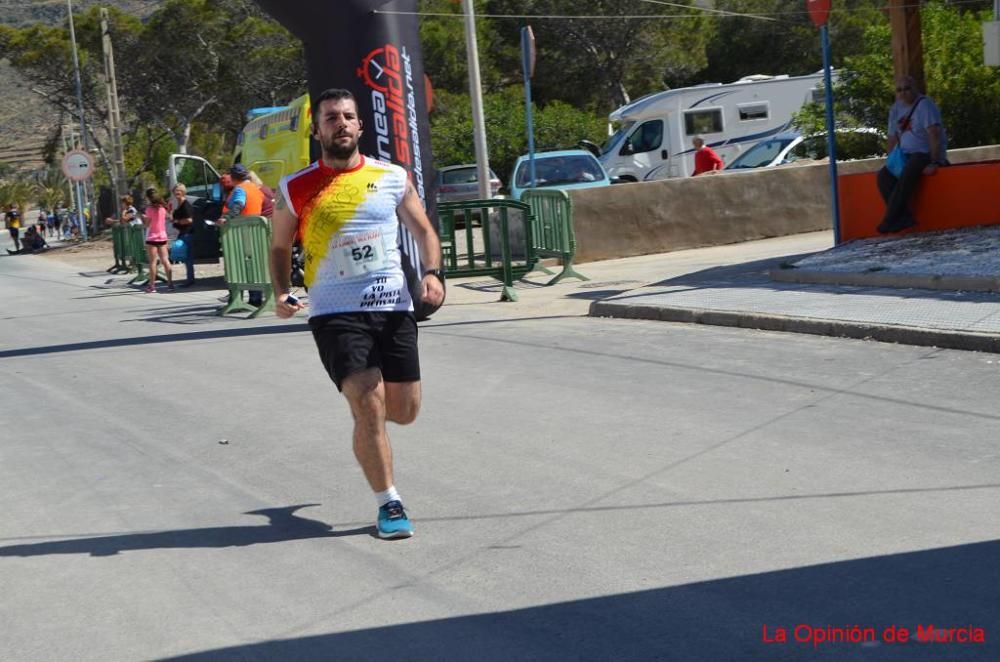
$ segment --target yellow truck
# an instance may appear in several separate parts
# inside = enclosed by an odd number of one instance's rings
[[[307,93],[294,100],[285,107],[250,119],[238,137],[234,155],[234,162],[242,163],[257,174],[266,186],[276,190],[281,177],[306,167],[311,163],[310,140],[310,101]]]
[[[311,162],[310,111],[309,94],[304,94],[283,107],[250,110],[247,114],[248,122],[238,136],[233,162],[243,163],[260,177],[263,183],[276,191],[281,177],[305,167]],[[204,158],[189,154],[171,154],[167,175],[169,192],[179,182],[186,186],[188,200],[194,207],[195,233],[193,248],[197,260],[215,261],[219,256],[217,228],[203,222],[220,216],[224,193],[220,183],[220,173]]]

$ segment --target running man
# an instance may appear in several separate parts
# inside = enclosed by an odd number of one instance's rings
[[[301,239],[305,257],[305,282],[309,290],[310,325],[324,367],[349,404],[354,419],[353,450],[379,506],[376,524],[380,538],[408,538],[414,533],[393,480],[392,452],[386,429],[386,420],[402,425],[415,421],[421,400],[416,320],[401,263],[397,234],[400,221],[415,238],[425,270],[421,283],[423,300],[438,307],[444,299],[439,240],[403,167],[362,156],[357,149],[362,127],[353,95],[348,90],[330,89],[319,94],[312,107],[312,134],[322,147],[322,158],[308,167],[281,180],[272,219],[271,276],[276,296],[276,315],[288,319],[305,306],[289,302],[291,249],[297,234]]]

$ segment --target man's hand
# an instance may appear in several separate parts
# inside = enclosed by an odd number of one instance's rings
[[[437,276],[431,274],[423,276],[422,283],[421,300],[436,308],[443,304],[445,293],[444,286]]]
[[[939,167],[937,163],[932,162],[925,167],[922,172],[923,175],[928,176],[934,175],[937,171]]]
[[[289,295],[288,293],[284,293],[277,296],[277,300],[275,310],[276,316],[283,319],[291,318],[297,312],[304,309],[306,307],[304,303],[290,304],[286,301]]]

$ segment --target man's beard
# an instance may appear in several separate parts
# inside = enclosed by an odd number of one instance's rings
[[[345,160],[351,157],[357,149],[358,142],[358,138],[354,137],[345,144],[342,144],[337,141],[344,136],[337,136],[322,144],[323,152],[325,157],[332,160]]]

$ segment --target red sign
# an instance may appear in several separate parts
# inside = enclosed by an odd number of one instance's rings
[[[823,27],[826,23],[828,19],[831,6],[831,0],[806,0],[807,9],[814,24],[818,27]]]

